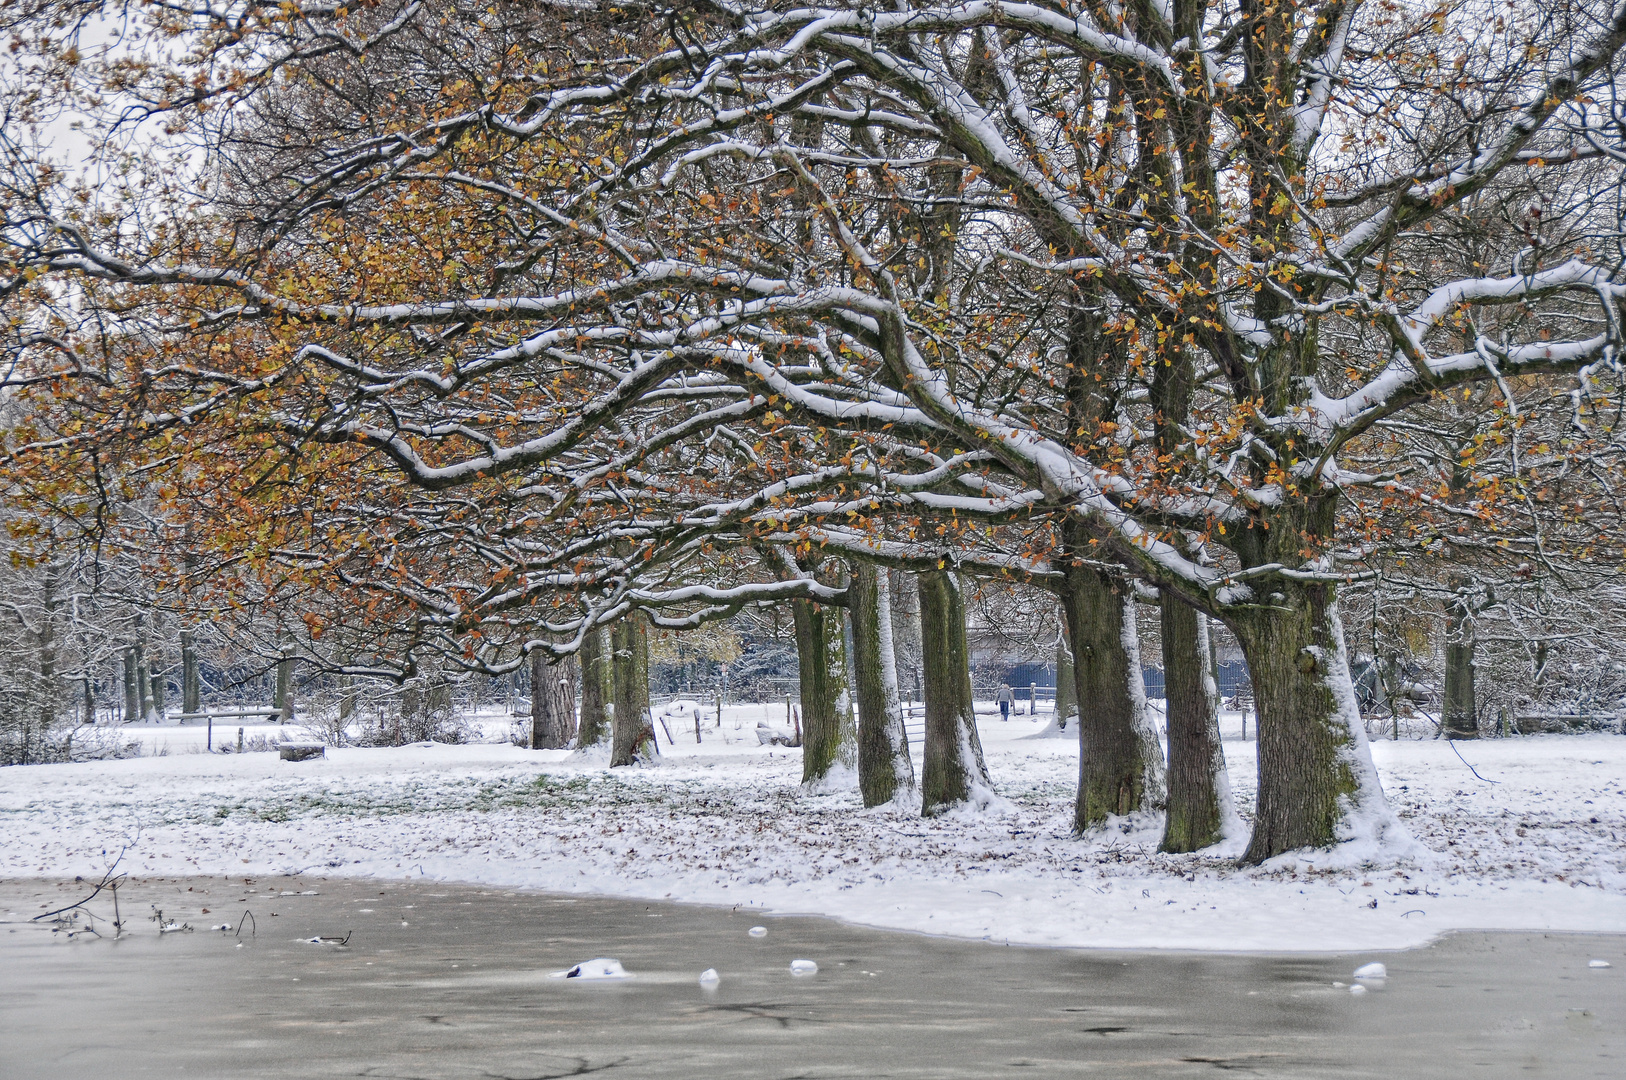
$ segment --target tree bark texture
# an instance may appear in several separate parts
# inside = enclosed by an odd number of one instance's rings
[[[1207,636],[1200,613],[1165,592],[1160,602],[1162,652],[1166,686],[1168,755],[1166,820],[1160,851],[1175,853],[1198,851],[1223,839],[1229,809],[1229,791],[1217,715],[1213,708]]]
[[[803,784],[822,782],[838,764],[848,769],[856,768],[857,751],[851,696],[847,682],[843,609],[803,600],[791,601],[799,664],[803,746]]]
[[[1251,673],[1257,709],[1258,791],[1254,830],[1243,860],[1254,864],[1298,848],[1331,846],[1354,817],[1363,819],[1363,828],[1377,833],[1397,824],[1386,807],[1361,724],[1331,584],[1275,581],[1269,603],[1237,613],[1231,625],[1240,640]]]
[[[1160,807],[1164,798],[1162,753],[1145,704],[1143,676],[1140,669],[1132,598],[1112,578],[1090,567],[1074,565],[1067,567],[1063,600],[1075,665],[1075,688],[1079,705],[1080,777],[1075,806],[1075,829],[1082,831],[1100,825],[1110,817]]]
[[[853,664],[858,713],[858,760],[859,786],[865,807],[881,806],[915,785],[899,697],[892,628],[889,575],[872,564],[855,563],[849,593],[853,635]]]
[[[963,594],[952,572],[936,569],[918,575],[922,633],[925,703],[925,739],[922,784],[922,814],[930,816],[967,803],[981,807],[992,801],[993,789],[987,771],[974,716]]]
[[[631,765],[640,754],[657,752],[650,709],[648,678],[649,654],[647,624],[642,616],[633,611],[616,623],[613,637],[614,655],[612,665],[615,709],[612,718],[612,751],[610,765],[614,767]]]
[[[610,724],[609,712],[613,697],[610,631],[597,627],[586,633],[580,653],[581,705],[577,743],[578,749],[600,744],[608,736]]]
[[[578,671],[576,657],[570,656],[548,663],[544,652],[537,650],[531,658],[532,698],[532,717],[531,747],[535,749],[564,749],[577,731],[576,702]]]
[[[1474,739],[1478,737],[1478,721],[1474,666],[1475,634],[1471,611],[1463,591],[1468,582],[1459,576],[1452,581],[1460,591],[1447,606],[1444,695],[1441,731],[1447,740]]]

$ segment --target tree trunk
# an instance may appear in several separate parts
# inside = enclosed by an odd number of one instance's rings
[[[974,715],[963,595],[958,582],[949,570],[933,570],[918,575],[924,672],[925,738],[922,786],[922,814],[929,817],[966,803],[985,808],[995,796],[987,772]]]
[[[609,710],[613,697],[609,632],[603,628],[595,627],[585,635],[580,655],[580,663],[582,684],[580,721],[577,742],[578,749],[601,744],[606,737],[610,726]]]
[[[1449,740],[1478,738],[1478,724],[1474,666],[1475,634],[1472,617],[1464,591],[1467,585],[1466,577],[1453,577],[1453,584],[1459,591],[1447,607],[1445,653],[1445,682],[1441,733]]]
[[[614,633],[613,676],[614,712],[612,718],[612,767],[631,765],[647,745],[655,752],[648,683],[648,638],[646,621],[637,612],[631,612],[616,624]]]
[[[124,710],[123,723],[138,722],[141,718],[141,697],[138,687],[139,657],[139,646],[132,646],[125,649],[123,670],[124,682]]]
[[[1075,830],[1082,831],[1101,825],[1110,817],[1161,807],[1164,800],[1162,751],[1146,707],[1133,603],[1111,578],[1092,568],[1075,565],[1067,567],[1063,600],[1075,664],[1075,688],[1080,707],[1080,779],[1075,805]]]
[[[546,662],[546,654],[539,650],[532,654],[532,720],[531,747],[535,749],[560,749],[566,747],[576,732],[577,661],[574,656],[562,658],[550,664]]]
[[[1070,718],[1075,722],[1078,714],[1076,675],[1072,654],[1066,642],[1061,640],[1057,645],[1055,655],[1056,686],[1054,715],[1059,728],[1065,729]]]
[[[180,635],[182,670],[182,711],[193,715],[201,711],[201,686],[194,632],[190,630],[183,630]]]
[[[849,591],[853,633],[854,678],[858,710],[858,760],[859,786],[866,808],[890,802],[901,792],[914,788],[914,775],[905,732],[897,682],[888,573],[869,563],[855,563]]]
[[[154,717],[154,706],[152,698],[151,675],[144,642],[139,641],[135,647],[136,665],[136,693],[138,700],[138,717],[144,722]]]
[[[279,723],[284,723],[293,717],[293,685],[294,661],[292,657],[285,655],[276,663],[275,680],[275,694],[273,704],[280,710]]]
[[[1162,650],[1166,692],[1168,731],[1168,791],[1165,830],[1159,850],[1172,853],[1197,851],[1224,839],[1226,821],[1234,817],[1217,717],[1213,704],[1208,637],[1203,616],[1165,591],[1160,602]]]
[[[1219,624],[1204,613],[1199,613],[1198,618],[1200,645],[1205,651],[1206,668],[1209,678],[1207,689],[1211,700],[1211,708],[1217,720],[1222,714],[1224,701],[1219,682],[1219,668],[1217,636],[1215,629]]]
[[[57,600],[57,569],[55,564],[48,564],[43,577],[42,598],[42,612],[38,641],[38,664],[40,683],[39,717],[43,730],[48,731],[55,723],[60,703],[57,681],[57,627],[56,622]]]
[[[1231,625],[1240,640],[1251,675],[1257,709],[1258,791],[1255,824],[1244,862],[1257,863],[1294,849],[1329,846],[1358,832],[1375,840],[1400,829],[1385,801],[1359,716],[1332,585],[1279,580],[1271,581],[1270,604],[1235,611]]]
[[[804,785],[823,781],[838,764],[849,770],[855,769],[857,752],[850,691],[847,685],[843,609],[806,600],[791,601],[799,663]]]
[[[149,681],[149,696],[153,713],[157,721],[161,722],[165,719],[166,705],[165,679],[162,673],[163,653],[155,647],[150,658]]]

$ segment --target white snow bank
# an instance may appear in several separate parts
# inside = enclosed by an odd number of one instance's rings
[[[1366,951],[1414,946],[1457,928],[1626,931],[1626,737],[1548,736],[1458,745],[1485,784],[1443,742],[1373,742],[1372,755],[1393,809],[1425,853],[1396,865],[1327,864],[1312,858],[1246,871],[1215,855],[1161,856],[1152,829],[1070,834],[1078,755],[1074,739],[1022,741],[1035,725],[980,723],[990,776],[1005,805],[999,813],[958,813],[928,820],[894,806],[862,811],[855,791],[802,792],[799,752],[714,737],[747,733],[769,707],[726,712],[722,728],[704,727],[704,745],[666,748],[663,768],[610,770],[590,756],[489,745],[330,750],[327,758],[292,765],[271,754],[197,755],[0,769],[0,877],[96,875],[127,845],[121,867],[135,875],[268,875],[289,872],[349,877],[418,878],[723,905],[765,914],[822,914],[872,926],[1042,945],[1253,951]],[[1245,815],[1253,798],[1254,743],[1225,743],[1237,803]]]

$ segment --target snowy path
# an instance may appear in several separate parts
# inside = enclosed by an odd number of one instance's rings
[[[853,791],[803,795],[798,752],[719,742],[673,747],[660,767],[614,771],[563,753],[490,745],[331,750],[324,761],[287,763],[270,754],[171,756],[0,770],[0,878],[100,874],[112,852],[129,843],[122,867],[137,875],[319,873],[332,876],[428,878],[757,908],[776,913],[823,914],[873,926],[1032,944],[1221,950],[1361,950],[1408,947],[1457,928],[1626,931],[1626,737],[1537,737],[1466,745],[1462,752],[1487,780],[1477,779],[1445,742],[1379,742],[1373,748],[1388,794],[1430,854],[1399,866],[1236,869],[1220,856],[1159,856],[1154,833],[1116,831],[1079,840],[1068,832],[1078,749],[1070,740],[1022,740],[1036,728],[1026,717],[1006,725],[986,716],[981,724],[991,772],[1010,807],[997,814],[929,820],[893,807],[863,812]],[[1245,809],[1253,788],[1253,743],[1226,743],[1234,784]]]

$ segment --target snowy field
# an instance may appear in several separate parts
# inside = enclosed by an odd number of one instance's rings
[[[729,708],[719,729],[709,714],[695,746],[692,713],[668,717],[660,765],[610,771],[601,755],[524,749],[501,743],[328,750],[325,760],[285,763],[275,753],[204,754],[202,727],[129,727],[149,756],[118,761],[0,768],[0,878],[95,876],[125,847],[121,868],[137,876],[319,874],[330,876],[428,879],[747,907],[771,914],[821,914],[871,926],[1028,944],[1242,951],[1349,951],[1411,947],[1455,928],[1626,932],[1626,736],[1542,736],[1464,744],[1429,741],[1376,742],[1373,749],[1386,792],[1422,846],[1414,857],[1390,865],[1342,866],[1325,858],[1241,871],[1223,854],[1159,856],[1156,833],[1122,826],[1079,839],[1069,833],[1078,750],[1074,739],[1032,738],[1048,718],[980,716],[988,763],[1006,805],[992,812],[925,820],[903,808],[861,809],[855,791],[802,792],[799,751],[759,746],[753,730],[760,718],[783,724],[783,703]],[[1245,815],[1252,797],[1255,745],[1232,737],[1225,745],[1234,786]],[[507,732],[507,718],[490,716],[481,725],[494,740]],[[276,734],[277,725],[253,725],[245,734]]]

